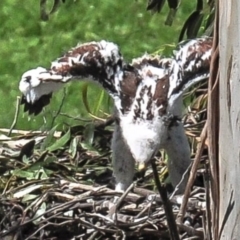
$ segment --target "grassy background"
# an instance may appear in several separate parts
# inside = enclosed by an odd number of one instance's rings
[[[125,59],[130,60],[135,57],[138,57],[147,52],[151,53],[163,48],[167,44],[175,44],[178,38],[183,23],[187,17],[194,9],[195,1],[185,1],[179,10],[175,19],[172,27],[165,26],[164,23],[168,10],[167,3],[165,6],[162,13],[153,15],[145,10],[147,2],[146,0],[98,0],[78,1],[67,0],[66,3],[61,5],[57,12],[50,16],[50,20],[46,22],[40,21],[40,16],[39,1],[32,1],[6,0],[0,2],[0,17],[1,21],[0,36],[0,55],[1,59],[0,72],[0,79],[1,83],[0,94],[0,128],[9,128],[13,120],[14,116],[16,101],[16,97],[21,95],[18,89],[18,83],[22,74],[27,70],[39,66],[48,67],[52,61],[70,48],[74,46],[79,42],[85,42],[104,39],[112,41],[118,44]],[[16,128],[23,129],[32,129],[49,128],[54,111],[57,111],[63,95],[61,90],[54,98],[50,105],[46,109],[44,113],[39,116],[29,118],[27,114],[24,114],[21,107]],[[69,85],[66,90],[67,94],[62,110],[62,112],[75,117],[90,118],[83,104],[81,93],[81,88],[82,82]],[[94,108],[102,91],[95,85],[93,85],[88,97],[90,105]],[[75,120],[60,115],[56,120],[56,123],[75,124]],[[100,109],[105,112],[109,112],[108,98],[105,95]]]

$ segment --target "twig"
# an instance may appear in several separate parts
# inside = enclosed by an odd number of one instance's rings
[[[66,90],[64,87],[63,92],[63,96],[59,107],[57,111],[53,117],[52,120],[50,127],[51,125],[50,129],[52,129],[55,121],[56,119],[59,115],[63,106],[66,95]]]
[[[98,231],[93,230],[93,232],[89,238],[87,239],[92,240],[96,239],[96,237],[98,233]],[[98,221],[95,225],[95,226],[100,227],[100,223]]]
[[[186,233],[190,236],[199,237],[196,239],[204,239],[203,229],[202,231],[194,229],[193,227],[182,224],[178,224],[178,227],[182,230],[186,232],[188,232]]]
[[[206,235],[205,234],[207,240],[212,240],[211,231],[211,208],[210,191],[210,173],[209,162],[206,162],[205,167],[206,171],[204,177],[204,181],[206,189],[206,217],[205,221]]]
[[[109,223],[114,224],[114,221],[111,219],[110,218],[98,213],[88,213],[86,212],[82,215],[90,217],[97,217],[103,220],[103,221],[107,221]]]
[[[219,138],[220,108],[219,103],[220,105],[219,94],[220,90],[219,83],[220,78],[219,77],[220,73],[219,64],[219,27],[220,29],[219,20],[219,5],[221,4],[216,1],[216,10],[214,26],[214,33],[212,50],[212,54],[210,66],[210,72],[211,74],[209,79],[208,92],[209,96],[208,101],[208,115],[207,119],[208,123],[208,137],[209,147],[208,145],[209,153],[209,157],[211,178],[210,187],[211,209],[211,234],[212,239],[221,239],[219,221],[220,206],[219,179]]]
[[[32,134],[33,136],[38,135],[48,135],[49,133],[49,131],[32,131],[24,130],[12,129],[11,133],[16,134],[25,135]],[[53,135],[53,137],[58,138],[60,138],[62,133],[61,131],[55,131]],[[11,130],[10,129],[4,128],[0,128],[0,132],[7,133]]]
[[[80,217],[76,220],[79,222],[84,225],[96,230],[110,233],[116,233],[118,230],[108,228],[100,227],[96,226],[98,225],[93,225],[93,224],[85,220],[81,217]],[[103,219],[109,221],[111,223],[112,223],[110,219],[100,214],[90,214],[86,213],[82,215],[85,216],[94,216],[94,217],[96,216],[100,218],[101,219]]]
[[[116,203],[109,211],[109,215],[110,217],[114,217],[115,222],[117,225],[117,211],[120,206],[120,205],[129,192],[132,190],[135,184],[136,183],[132,183],[127,189],[121,196],[120,199],[119,197]]]
[[[36,228],[38,229],[24,240],[28,240],[33,238],[32,237],[42,230],[48,226],[52,226],[50,225],[57,226],[61,226],[66,224],[67,223],[71,223],[75,221],[71,220],[67,220],[67,221],[60,223],[49,223],[51,222],[44,224],[46,225],[39,226],[39,228]]]
[[[102,122],[96,123],[96,127],[99,128],[105,128],[105,127],[110,125],[114,123],[115,121],[115,117],[113,116],[108,117],[104,122]]]
[[[18,96],[17,95],[16,108],[13,122],[9,130],[8,135],[9,137],[11,135],[12,131],[15,126],[16,125],[19,113],[20,105],[20,97]]]
[[[137,214],[138,215],[133,218],[137,219],[140,218],[148,209],[148,212],[153,202],[153,198],[152,201],[145,206],[142,210],[143,211],[141,211]]]
[[[197,171],[201,157],[207,135],[207,122],[206,122],[204,127],[200,136],[201,141],[199,142],[197,150],[190,173],[189,179],[184,193],[183,201],[180,208],[177,218],[177,222],[180,224],[182,223],[185,213],[189,196],[191,191],[191,188],[194,182],[196,177]]]
[[[45,211],[44,213],[40,214],[37,216],[30,219],[26,221],[20,225],[17,225],[10,228],[5,232],[0,232],[0,237],[2,237],[6,236],[11,233],[16,231],[30,223],[31,223],[39,219],[45,215],[46,214],[53,213],[54,211],[56,215],[57,214],[60,213],[57,211],[63,211],[61,210],[67,209],[73,204],[79,202],[79,199],[78,199],[68,202],[64,203]]]
[[[59,113],[59,115],[69,118],[75,120],[85,122],[92,122],[92,119],[85,119],[80,117],[76,117],[69,115],[65,113]]]
[[[122,195],[117,201],[116,205],[116,209],[118,209],[120,205],[129,192],[132,190],[135,185],[135,183],[132,183]]]
[[[175,195],[179,188],[179,187],[181,184],[185,179],[185,176],[187,179],[187,174],[188,174],[192,166],[192,164],[190,164],[190,165],[186,170],[182,176],[181,180],[180,181],[175,188],[173,192],[169,198],[171,201],[172,199]]]
[[[154,158],[151,162],[154,177],[156,185],[162,199],[167,221],[169,232],[171,239],[172,240],[180,240],[176,223],[173,213],[172,208],[171,202],[169,200],[167,196],[167,192],[165,187],[162,186],[160,181],[159,178],[157,169],[155,161],[154,162]]]

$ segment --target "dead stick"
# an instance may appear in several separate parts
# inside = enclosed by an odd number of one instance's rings
[[[18,114],[19,116],[20,101],[20,97],[18,96],[17,95],[16,108],[13,122],[8,133],[8,136],[10,136],[12,132],[12,131],[15,126],[17,122]]]
[[[156,164],[154,158],[151,162],[154,177],[156,185],[162,199],[167,221],[169,232],[171,239],[172,240],[180,240],[177,227],[173,213],[172,209],[172,205],[170,201],[167,196],[167,192],[165,187],[162,186],[160,181],[159,178],[157,169]]]
[[[63,106],[65,100],[66,94],[66,90],[64,87],[63,92],[63,96],[59,107],[57,111],[53,117],[52,120],[51,124],[51,128],[49,129],[52,129],[54,125],[54,123],[56,119],[59,115]]]
[[[189,196],[191,191],[191,188],[194,182],[196,177],[197,171],[200,161],[200,160],[207,136],[207,122],[206,122],[200,136],[200,141],[198,144],[197,150],[192,167],[190,173],[189,179],[184,193],[183,200],[177,218],[177,223],[181,224],[183,220],[183,216],[184,217],[187,205]]]
[[[117,211],[120,206],[120,205],[125,198],[128,194],[133,188],[135,185],[135,183],[132,183],[122,195],[121,197],[117,199],[117,201],[113,207],[109,210],[109,216],[114,216],[115,220],[116,225],[117,223]]]

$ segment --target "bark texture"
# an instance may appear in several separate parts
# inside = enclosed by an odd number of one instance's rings
[[[219,224],[218,231],[219,239],[234,240],[240,239],[240,65],[240,19],[239,15],[240,11],[240,1],[219,0],[219,47],[220,57],[219,68],[220,72],[219,93],[220,112],[219,139],[219,195],[220,199],[219,216]]]

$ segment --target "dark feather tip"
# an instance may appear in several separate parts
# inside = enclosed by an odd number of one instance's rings
[[[32,114],[36,116],[37,115],[42,111],[43,107],[44,107],[50,103],[50,100],[52,96],[52,94],[48,94],[50,95],[44,95],[35,102],[33,103],[28,103],[24,95],[23,97],[22,95],[21,104],[24,105],[24,112],[27,112],[31,115]]]

